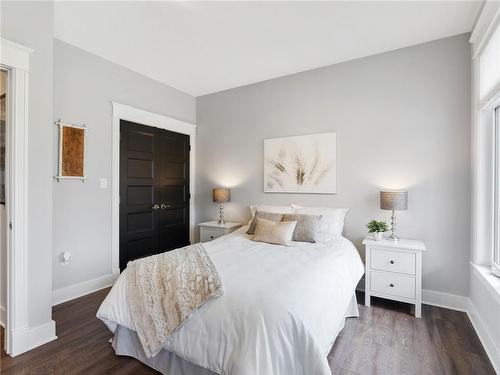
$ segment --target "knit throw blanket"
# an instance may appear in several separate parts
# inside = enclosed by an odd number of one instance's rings
[[[156,355],[161,349],[170,335],[171,335],[184,324],[195,311],[213,299],[223,295],[223,289],[222,282],[215,267],[204,248],[201,244],[196,244],[129,262],[127,267],[128,294],[132,318],[139,338],[145,353],[148,358]]]

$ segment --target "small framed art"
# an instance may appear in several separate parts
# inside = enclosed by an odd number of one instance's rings
[[[64,123],[60,120],[55,123],[58,127],[59,141],[58,175],[54,177],[59,181],[63,179],[79,179],[85,182],[85,159],[86,137],[86,129],[85,125],[76,125]]]

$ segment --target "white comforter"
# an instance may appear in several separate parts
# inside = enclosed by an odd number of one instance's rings
[[[220,374],[255,375],[331,374],[326,357],[341,326],[356,286],[363,273],[363,265],[357,251],[352,243],[343,237],[337,237],[325,243],[314,244],[295,242],[291,248],[250,241],[244,228],[204,245],[224,282],[224,295],[194,313],[186,323],[165,343],[165,349],[195,364]],[[123,272],[98,310],[97,315],[114,333],[118,324],[135,331],[127,301],[127,284]]]

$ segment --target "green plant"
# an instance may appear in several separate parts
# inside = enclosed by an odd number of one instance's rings
[[[380,221],[372,220],[366,225],[367,229],[368,227],[369,233],[374,233],[385,232],[389,230],[387,223],[384,221]]]

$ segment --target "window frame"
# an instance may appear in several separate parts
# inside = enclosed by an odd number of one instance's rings
[[[493,150],[494,154],[494,171],[493,175],[494,203],[494,227],[493,231],[494,239],[494,244],[491,256],[491,264],[500,270],[500,100],[497,100],[495,104],[491,108],[492,121],[494,138],[494,146]]]

